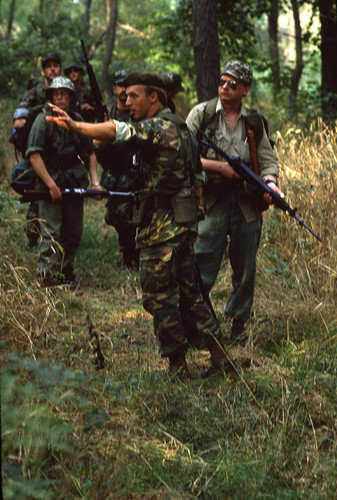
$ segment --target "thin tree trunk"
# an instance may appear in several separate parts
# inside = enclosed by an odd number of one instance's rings
[[[86,0],[85,5],[84,19],[85,27],[85,35],[87,35],[89,31],[90,27],[90,12],[92,0]]]
[[[319,0],[319,5],[321,28],[321,56],[322,66],[321,73],[322,77],[321,94],[321,101],[323,118],[327,123],[336,120],[337,112],[337,66],[336,62],[337,46],[337,6],[335,0]]]
[[[272,78],[272,83],[274,99],[277,100],[280,89],[280,64],[279,60],[278,39],[278,26],[279,8],[279,4],[278,0],[271,0],[270,9],[268,16],[269,47],[271,64]]]
[[[15,6],[16,0],[11,0],[9,11],[8,19],[7,30],[5,37],[6,40],[9,40],[11,35],[12,28],[14,17],[15,10]]]
[[[103,87],[104,93],[110,103],[112,99],[112,88],[108,72],[111,61],[114,48],[116,32],[117,17],[118,9],[118,0],[106,0],[107,25],[106,38],[106,50],[103,63]]]
[[[292,73],[290,92],[290,105],[296,114],[297,108],[297,103],[298,89],[300,80],[304,66],[303,58],[302,41],[302,32],[298,4],[297,0],[291,0],[294,22],[295,29],[296,51],[296,62],[295,67]]]
[[[218,82],[220,70],[220,57],[217,20],[218,22],[217,9],[217,0],[193,0],[193,33],[194,57],[197,85],[198,102],[208,100],[217,95],[218,87]]]

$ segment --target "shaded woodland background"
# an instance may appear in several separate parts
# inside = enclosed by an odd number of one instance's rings
[[[208,99],[216,94],[220,66],[229,58],[241,58],[253,66],[256,77],[251,98],[253,103],[269,105],[273,114],[286,121],[307,122],[320,115],[327,122],[335,119],[337,108],[337,8],[334,0],[146,0],[136,3],[130,0],[33,0],[28,3],[12,0],[0,0],[0,79],[1,83],[0,96],[18,98],[25,90],[29,78],[40,76],[40,56],[50,52],[60,53],[64,64],[74,58],[81,59],[79,38],[84,38],[108,105],[112,98],[111,78],[114,72],[121,68],[154,70],[160,73],[170,70],[182,74],[187,93],[179,98],[183,100],[182,113],[186,113],[194,102]]]

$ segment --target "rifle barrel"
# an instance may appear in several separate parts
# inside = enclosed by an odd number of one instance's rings
[[[67,188],[62,191],[62,196],[67,197],[95,197],[100,196],[101,198],[116,197],[133,197],[135,193],[131,192],[109,191],[102,191],[86,189],[78,188]],[[21,203],[32,201],[45,200],[51,200],[50,193],[46,190],[42,191],[32,190],[25,190],[20,200]]]

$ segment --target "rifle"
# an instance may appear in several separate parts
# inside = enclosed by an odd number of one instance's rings
[[[83,39],[80,40],[84,57],[84,61],[86,66],[90,85],[92,93],[96,115],[97,122],[101,122],[105,121],[105,114],[108,118],[109,113],[106,105],[102,103],[102,95],[92,66],[89,62]]]
[[[262,194],[267,194],[271,196],[274,205],[287,213],[297,221],[300,225],[306,229],[317,239],[322,243],[322,238],[316,233],[301,219],[296,214],[297,208],[291,208],[289,204],[284,199],[268,186],[268,184],[257,175],[238,157],[231,157],[213,142],[202,130],[198,129],[198,135],[205,139],[201,139],[201,143],[211,148],[223,157],[236,172],[244,180],[257,189],[258,192]]]
[[[89,197],[89,198],[94,197],[100,196],[102,198],[106,198],[114,196],[127,197],[133,197],[135,193],[131,192],[107,191],[102,191],[86,189],[78,188],[67,188],[61,191],[63,197],[75,197],[79,196],[84,198]],[[46,190],[41,191],[35,190],[24,190],[20,202],[22,203],[41,200],[51,201],[50,193]]]

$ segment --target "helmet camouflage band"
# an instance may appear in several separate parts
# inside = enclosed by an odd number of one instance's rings
[[[46,89],[46,96],[48,100],[52,100],[52,96],[53,90],[58,89],[65,89],[69,91],[73,101],[76,97],[76,92],[74,86],[72,82],[69,78],[63,76],[59,76],[55,78],[54,78],[49,88]]]
[[[227,74],[239,80],[240,80],[249,85],[251,85],[253,80],[253,71],[251,67],[243,62],[231,60],[227,62],[222,70],[220,75]]]

